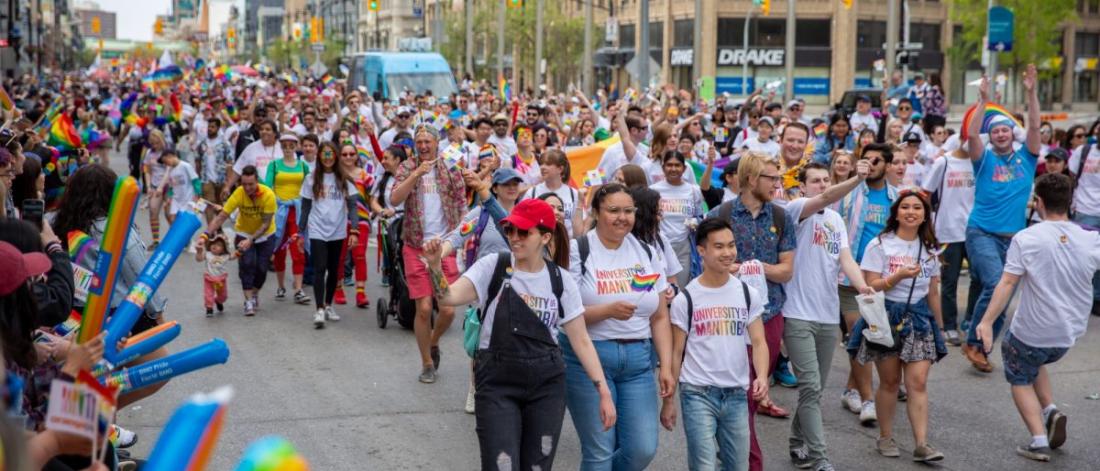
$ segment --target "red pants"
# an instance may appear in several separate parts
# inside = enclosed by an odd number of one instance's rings
[[[361,220],[358,222],[359,230],[357,244],[351,251],[352,258],[354,265],[354,276],[356,282],[366,282],[367,278],[366,249],[369,241],[370,231],[370,225],[368,221]],[[348,249],[346,238],[344,244],[342,245],[340,261],[338,271],[338,281],[344,278],[345,263]]]
[[[292,273],[295,275],[303,275],[306,261],[303,251],[299,249],[297,242],[299,235],[296,219],[296,213],[295,208],[291,207],[286,220],[282,240],[278,241],[274,255],[274,260],[273,265],[275,272],[282,273],[286,271],[286,255],[289,250],[292,263]]]
[[[227,299],[227,280],[228,274],[224,274],[216,277],[208,274],[204,274],[204,304],[205,308],[210,309],[214,308],[215,303],[224,303]]]
[[[784,319],[781,312],[770,320],[764,323],[766,343],[769,351],[769,369],[764,379],[769,380],[776,367],[781,341],[783,337]],[[755,431],[755,416],[759,404],[749,394],[749,414],[750,446],[749,467],[750,471],[763,471],[762,453],[758,443]],[[757,375],[751,361],[753,348],[749,345],[748,350],[750,361],[750,381],[756,380]]]

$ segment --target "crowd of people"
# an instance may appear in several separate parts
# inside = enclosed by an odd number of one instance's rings
[[[689,469],[763,469],[755,415],[791,418],[790,459],[797,468],[831,471],[822,418],[823,392],[837,345],[845,346],[851,366],[840,403],[880,434],[873,446],[884,458],[901,456],[893,425],[899,400],[906,402],[915,461],[945,460],[930,441],[928,382],[932,367],[956,345],[977,371],[992,372],[992,345],[1004,328],[1008,300],[1018,291],[1019,307],[1002,341],[1002,368],[1030,437],[1016,452],[1042,462],[1066,441],[1066,414],[1058,410],[1045,366],[1063,357],[1100,307],[1100,122],[1061,130],[1040,121],[1034,66],[1023,73],[1027,116],[995,114],[949,130],[938,77],[886,81],[877,110],[870,96],[859,96],[854,112],[811,118],[798,98],[783,105],[758,90],[742,101],[723,95],[710,102],[670,85],[638,94],[519,94],[513,100],[486,85],[469,82],[451,97],[405,91],[395,101],[346,84],[274,74],[256,79],[228,79],[198,65],[182,81],[148,87],[135,78],[105,81],[75,75],[5,81],[14,103],[0,132],[1,255],[17,269],[0,276],[0,326],[8,388],[23,383],[21,398],[4,396],[10,411],[24,419],[36,467],[49,461],[78,470],[78,442],[41,427],[47,398],[37,386],[92,366],[102,354],[102,343],[73,344],[54,331],[83,300],[74,294],[74,270],[94,269],[95,257],[70,260],[67,233],[78,230],[102,238],[117,175],[107,166],[111,147],[126,154],[130,176],[140,181],[150,232],[132,231],[112,305],[117,306],[161,237],[161,215],[170,228],[181,210],[202,214],[207,226],[189,247],[203,267],[205,317],[220,316],[237,301],[244,316],[262,316],[261,305],[272,299],[312,306],[312,327],[324,329],[348,302],[368,308],[368,244],[396,246],[379,255],[381,286],[401,285],[412,301],[420,383],[435,383],[440,376],[441,342],[461,307],[463,342],[471,358],[466,411],[475,415],[483,469],[551,469],[566,409],[581,441],[581,469],[645,469],[657,452],[658,428],[683,424]],[[112,140],[59,149],[40,131],[59,116]],[[574,170],[573,150],[607,144],[590,179]],[[884,347],[864,311],[880,295],[892,342]],[[165,298],[153,296],[131,335],[164,323]],[[798,388],[798,401],[789,412],[769,396],[772,384]],[[976,116],[992,109],[988,81],[982,80]],[[228,292],[230,264],[236,263],[241,296]],[[118,427],[116,448],[132,445],[135,435]],[[122,398],[125,405],[157,392],[154,386]],[[964,301],[957,292],[963,270],[971,277]],[[263,290],[271,271],[278,284],[273,296]],[[140,361],[165,356],[162,348]]]

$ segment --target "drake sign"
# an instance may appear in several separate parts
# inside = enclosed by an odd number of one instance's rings
[[[720,49],[718,56],[718,66],[737,66],[746,64],[756,66],[782,66],[784,63],[785,51],[782,49]]]

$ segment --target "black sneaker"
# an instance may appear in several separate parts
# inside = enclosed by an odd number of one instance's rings
[[[1067,416],[1056,409],[1048,415],[1046,423],[1047,434],[1050,449],[1056,449],[1062,446],[1066,440],[1066,432]]]
[[[438,369],[440,362],[440,350],[438,346],[432,346],[430,350],[430,357],[433,363],[434,369]]]
[[[1016,453],[1021,456],[1035,461],[1048,462],[1050,459],[1050,455],[1051,449],[1047,447],[1033,447],[1029,444],[1027,445],[1021,445],[1016,448]]]
[[[1100,301],[1094,300],[1094,301],[1091,308],[1091,315],[1100,317]]]
[[[905,389],[899,387],[898,393],[897,396],[897,400],[900,402],[907,402],[908,397],[907,393]]]
[[[210,318],[212,318],[214,315],[213,309],[211,308],[206,308],[205,315],[205,317]]]
[[[219,313],[225,312],[224,311],[224,305],[221,303],[216,303],[216,308]]]
[[[814,466],[814,460],[808,456],[808,449],[805,445],[801,447],[790,449],[789,453],[792,462],[796,468],[803,469],[808,469]]]
[[[275,299],[280,301],[285,300],[286,296],[286,289],[281,287],[276,289]]]

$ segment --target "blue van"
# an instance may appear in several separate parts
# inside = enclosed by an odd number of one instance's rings
[[[397,100],[401,92],[407,90],[412,93],[422,93],[430,89],[435,97],[446,97],[457,92],[457,85],[449,65],[442,55],[437,53],[405,52],[367,52],[352,56],[349,82],[350,88],[354,89],[364,85],[370,94],[380,92],[381,96],[390,100]]]

